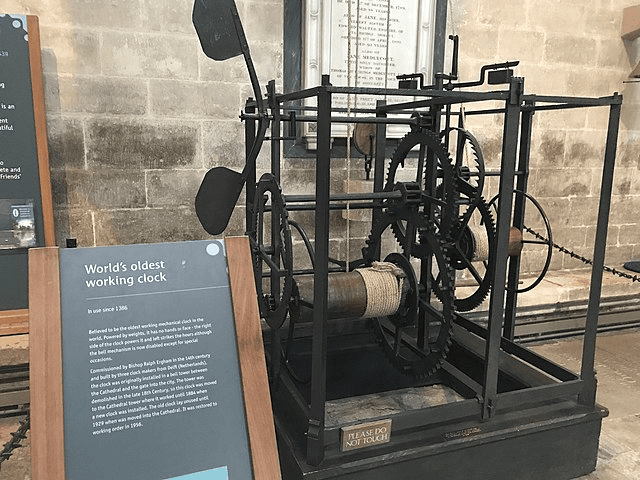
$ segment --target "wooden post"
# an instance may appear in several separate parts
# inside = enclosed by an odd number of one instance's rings
[[[55,246],[55,235],[49,161],[46,117],[42,73],[40,38],[38,16],[28,15],[27,20],[29,36],[29,55],[32,85],[32,90],[38,160],[42,212],[44,229],[44,246]]]
[[[65,480],[62,375],[61,322],[59,260],[58,247],[35,248],[29,251],[30,336],[29,334],[31,417],[31,441],[32,475],[33,480]]]
[[[225,239],[236,330],[241,377],[249,435],[250,450],[255,480],[275,480],[281,478],[270,397],[257,300],[249,243],[248,237],[230,237]]]
[[[0,311],[0,336],[5,335],[11,335],[28,333],[29,327],[29,309],[18,309],[16,310],[12,310]]]

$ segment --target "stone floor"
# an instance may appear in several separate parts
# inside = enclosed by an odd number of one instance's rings
[[[5,480],[31,480],[31,474],[30,435],[27,433],[27,438],[23,443],[24,447],[17,449],[13,455],[6,461],[0,464],[0,479]],[[28,335],[16,335],[10,336],[0,337],[0,365],[14,365],[28,362]],[[19,426],[19,421],[24,419],[24,416],[15,416],[17,417],[0,418],[0,448],[11,439],[11,432],[16,431]]]
[[[597,394],[597,402],[609,409],[609,416],[603,420],[597,469],[589,475],[581,477],[580,480],[636,480],[640,478],[640,332],[599,335],[596,348],[596,367],[598,383]],[[582,340],[567,340],[531,347],[538,353],[574,371],[579,369],[582,352]]]
[[[31,463],[30,436],[28,433],[26,438],[23,442],[23,447],[17,449],[9,459],[0,465],[0,478],[3,480],[31,480]],[[19,420],[23,420],[24,416],[16,417],[0,418],[0,444],[4,445],[11,437],[11,432],[16,431],[19,425]]]

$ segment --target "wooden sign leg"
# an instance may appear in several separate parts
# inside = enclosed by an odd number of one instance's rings
[[[59,262],[59,252],[57,247],[48,247],[29,250],[29,282],[30,316],[29,346],[30,354],[30,392],[32,476],[33,480],[65,480],[64,455],[64,434],[63,411],[60,289]]]
[[[255,480],[273,480],[281,478],[267,375],[253,270],[248,237],[230,237],[225,239],[239,355],[242,386],[244,397],[254,475]]]

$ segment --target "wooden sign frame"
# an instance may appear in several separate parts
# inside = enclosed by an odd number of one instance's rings
[[[33,15],[27,15],[27,27],[29,35],[29,57],[35,125],[36,142],[41,200],[41,208],[43,220],[44,236],[44,246],[50,247],[55,245],[55,234],[48,150],[44,92],[42,76],[41,49],[38,17]],[[0,336],[5,335],[29,333],[29,309],[20,309],[16,310],[0,310]]]
[[[32,248],[29,253],[30,341],[31,438],[32,475],[34,480],[65,480],[63,391],[62,386],[62,339],[59,255],[59,247]],[[240,369],[240,378],[248,429],[249,444],[254,480],[273,480],[281,478],[262,337],[249,242],[247,237],[230,237],[225,240]]]

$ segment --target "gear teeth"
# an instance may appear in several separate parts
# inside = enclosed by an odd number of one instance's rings
[[[445,237],[451,230],[456,222],[453,216],[454,208],[458,195],[456,185],[454,168],[449,154],[437,135],[427,130],[415,130],[406,134],[398,144],[392,156],[387,172],[387,177],[384,191],[391,191],[396,180],[395,178],[399,164],[404,166],[404,159],[416,145],[424,144],[433,152],[440,162],[446,187],[445,193],[446,204],[442,207],[446,221],[440,221],[440,228],[439,235]],[[405,234],[399,225],[392,225],[392,230],[395,238],[406,253],[405,240]],[[420,245],[412,241],[411,248],[411,255],[420,258],[428,255]],[[442,216],[437,209],[436,218],[442,219]]]
[[[489,258],[486,270],[482,281],[475,292],[465,298],[457,298],[454,303],[456,311],[463,312],[469,311],[474,309],[481,305],[488,295],[491,288],[491,283],[493,264],[495,256],[494,248],[495,238],[495,230],[493,216],[489,207],[483,197],[479,195],[476,197],[475,193],[476,189],[466,182],[458,182],[461,193],[470,198],[477,198],[467,208],[476,208],[480,213],[485,229],[490,237],[489,241],[490,245]],[[454,239],[452,238],[444,243],[442,247],[447,258],[447,262],[451,265],[460,265],[459,257],[455,254],[454,243]],[[440,288],[436,285],[434,289],[434,293],[439,300],[442,300],[441,295]],[[459,224],[453,231],[456,232],[461,229]]]
[[[274,298],[275,306],[270,304],[270,295],[263,295],[262,274],[263,261],[256,251],[252,251],[255,280],[260,314],[272,328],[279,328],[284,322],[287,316],[289,302],[291,298],[293,286],[293,260],[291,230],[288,219],[288,212],[285,205],[281,188],[274,175],[266,172],[257,182],[251,222],[247,233],[257,245],[260,212],[264,206],[262,200],[266,192],[271,193],[272,216],[276,214],[280,217],[280,234],[282,242],[282,254],[283,269],[287,270],[283,278],[284,283],[280,297],[276,302]]]
[[[380,244],[382,234],[389,227],[398,241],[398,233],[393,226],[399,229],[400,221],[412,222],[418,230],[421,252],[414,252],[413,247],[418,244],[413,244],[411,253],[419,258],[434,256],[439,267],[445,274],[442,281],[447,288],[446,300],[442,302],[443,306],[441,327],[434,344],[434,348],[420,357],[408,356],[401,350],[399,355],[395,354],[390,334],[385,331],[391,327],[383,327],[381,319],[376,319],[375,339],[380,343],[386,357],[394,367],[403,374],[419,379],[433,375],[440,368],[450,349],[451,344],[453,307],[454,300],[452,291],[454,272],[451,267],[451,256],[448,250],[450,242],[445,238],[441,236],[433,222],[415,210],[399,209],[395,211],[385,211],[373,226],[362,250],[364,261],[369,262],[375,260],[373,256]],[[395,328],[399,328],[390,318],[388,322]],[[404,249],[404,242],[399,242]]]

